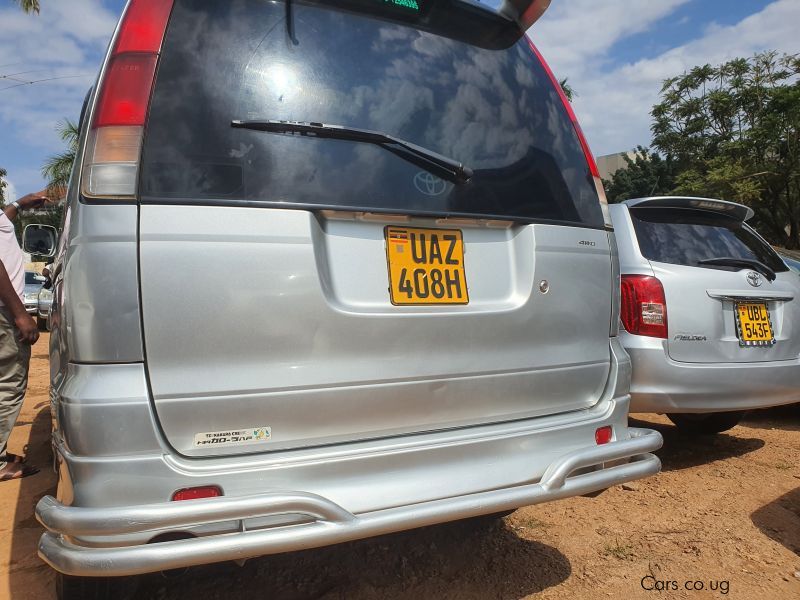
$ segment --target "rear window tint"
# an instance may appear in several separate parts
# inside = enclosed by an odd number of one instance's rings
[[[603,228],[602,213],[581,146],[558,94],[524,38],[505,49],[487,49],[415,28],[413,23],[394,22],[317,3],[293,3],[293,39],[287,30],[285,4],[260,0],[176,0],[163,47],[146,130],[139,189],[142,202],[249,203],[285,206],[553,221]],[[317,122],[381,131],[455,159],[475,171],[469,183],[460,186],[438,179],[384,147],[350,141],[232,129],[233,119],[263,119]]]
[[[668,210],[641,208],[630,211],[642,255],[649,260],[677,265],[698,266],[698,261],[727,257],[757,260],[766,265],[776,272],[788,270],[776,252],[747,225],[737,220],[711,213],[693,210],[672,209]],[[738,266],[699,265],[704,267],[731,270],[741,270]]]
[[[800,273],[800,260],[789,257],[785,255],[780,255],[785,264],[792,270],[796,272]]]

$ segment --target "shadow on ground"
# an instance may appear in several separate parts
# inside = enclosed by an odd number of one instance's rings
[[[492,598],[517,599],[562,583],[572,574],[569,561],[559,550],[545,544],[520,538],[500,520],[478,521],[457,522],[318,549],[253,559],[241,567],[228,563],[195,568],[175,580],[153,575],[140,578],[136,600],[224,599],[234,597],[267,598],[276,600],[339,599],[386,599],[415,597],[459,600]]]
[[[656,453],[662,461],[662,471],[673,471],[690,468],[733,457],[742,456],[761,448],[766,444],[762,439],[739,437],[723,433],[712,435],[694,435],[685,433],[673,425],[643,420],[639,418],[629,418],[630,426],[651,428],[659,431],[664,439],[663,447]]]
[[[54,495],[56,491],[56,477],[52,470],[52,454],[49,442],[51,422],[49,403],[43,402],[36,406],[37,413],[30,424],[20,417],[16,425],[32,425],[25,452],[29,463],[39,467],[40,473],[20,480],[14,517],[14,523],[11,541],[10,560],[8,577],[10,598],[14,600],[40,599],[45,600],[54,576],[49,567],[40,560],[37,554],[38,541],[43,529],[34,517],[34,508],[39,499],[46,494]]]
[[[800,404],[793,404],[783,406],[749,412],[741,424],[741,426],[754,429],[778,429],[792,431],[800,431]]]
[[[751,514],[751,520],[766,536],[780,543],[800,556],[800,488],[796,488],[772,502],[757,510]]]

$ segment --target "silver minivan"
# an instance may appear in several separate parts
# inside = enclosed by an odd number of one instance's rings
[[[736,425],[747,410],[800,402],[800,278],[786,266],[774,249],[745,222],[753,216],[753,210],[743,205],[716,199],[677,197],[654,197],[631,200],[610,206],[617,240],[622,274],[622,341],[633,362],[631,411],[665,413],[676,425],[692,433],[718,433]]]
[[[39,555],[59,572],[62,598],[108,584],[108,578],[314,547],[589,493],[658,472],[659,433],[627,427],[630,362],[618,339],[619,268],[597,169],[557,82],[523,33],[547,2],[506,2],[498,12],[473,2],[348,0],[288,2],[255,0],[130,0],[81,119],[80,147],[54,267],[51,346],[53,442],[59,473],[58,498],[43,497],[36,512],[45,528]]]

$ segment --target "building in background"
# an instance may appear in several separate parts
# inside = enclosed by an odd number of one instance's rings
[[[632,160],[635,159],[635,151],[628,151],[600,156],[596,157],[596,161],[601,178],[605,180],[610,179],[615,172],[620,169],[627,168],[627,164],[624,158],[626,156]]]

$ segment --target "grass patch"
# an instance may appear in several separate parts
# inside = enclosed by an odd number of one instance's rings
[[[527,529],[540,530],[545,530],[551,526],[549,524],[535,517],[523,517],[518,519],[518,525]]]
[[[604,547],[603,554],[606,556],[612,556],[620,560],[628,560],[634,556],[633,547],[627,544],[621,544],[618,539],[614,542],[607,542]]]

